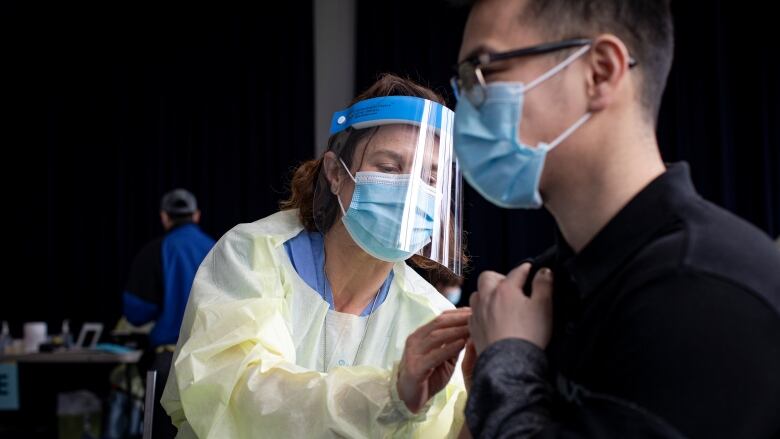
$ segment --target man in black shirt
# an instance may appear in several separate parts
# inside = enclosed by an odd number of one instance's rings
[[[475,437],[640,437],[763,438],[780,437],[780,253],[766,234],[699,196],[693,188],[686,163],[665,166],[658,151],[655,123],[672,56],[672,29],[668,1],[583,0],[479,0],[473,5],[463,38],[456,89],[459,99],[455,119],[455,145],[466,179],[485,197],[503,207],[545,207],[554,215],[559,231],[556,247],[505,275],[485,271],[472,298],[471,336],[478,354],[466,409],[468,426]]]

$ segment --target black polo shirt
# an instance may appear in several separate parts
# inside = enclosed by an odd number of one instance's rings
[[[780,437],[780,252],[766,234],[732,214],[702,199],[694,190],[686,163],[674,164],[638,194],[576,255],[560,236],[557,245],[534,260],[533,273],[544,265],[555,271],[553,337],[545,352],[520,339],[506,339],[492,345],[479,356],[466,412],[469,426],[475,437],[637,437],[762,438]]]

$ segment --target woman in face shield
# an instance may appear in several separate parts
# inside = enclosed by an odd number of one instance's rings
[[[239,225],[223,236],[202,264],[193,283],[169,379],[161,401],[183,437],[456,437],[461,431],[466,394],[458,358],[468,339],[468,309],[457,310],[403,261],[411,258],[422,267],[441,266],[459,276],[463,257],[460,242],[460,176],[452,154],[452,113],[432,91],[406,80],[387,74],[354,101],[351,107],[334,115],[327,152],[321,158],[300,165],[292,180],[292,197],[282,204],[282,211],[253,223]]]

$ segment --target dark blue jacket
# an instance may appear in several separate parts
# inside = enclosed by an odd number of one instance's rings
[[[133,325],[142,325],[152,321],[157,321],[150,335],[151,347],[176,343],[193,280],[199,266],[214,244],[214,240],[203,232],[196,224],[187,223],[175,227],[163,236],[147,244],[139,253],[134,260],[123,297],[124,314]]]

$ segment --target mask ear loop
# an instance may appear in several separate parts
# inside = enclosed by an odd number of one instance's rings
[[[349,169],[342,159],[340,157],[339,160],[342,165],[353,182],[356,183],[356,180],[352,175]],[[346,216],[346,210],[343,205],[339,195],[340,194],[336,193],[337,201],[339,205],[343,215]]]
[[[546,72],[539,77],[529,83],[523,90],[524,93],[535,87],[556,74],[571,64],[580,57],[590,50],[591,45],[586,45],[575,52],[559,64]],[[554,140],[547,145],[547,151],[551,150],[560,144],[591,117],[592,113],[588,112],[579,119],[571,126],[561,134]]]
[[[339,160],[342,165],[354,183],[356,183],[356,180],[351,173],[349,169],[345,163],[340,157]]]
[[[560,135],[547,146],[547,151],[551,150],[560,144],[576,130],[581,126],[591,117],[592,113],[588,112],[579,119],[571,126]]]
[[[571,64],[590,49],[591,45],[586,45],[575,52],[559,64],[527,84],[523,89],[524,93],[528,91],[550,78]]]

